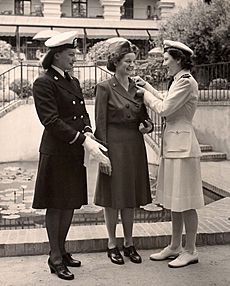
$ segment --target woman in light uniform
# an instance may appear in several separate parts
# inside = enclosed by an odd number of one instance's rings
[[[171,244],[158,253],[155,253],[150,256],[150,260],[163,260],[172,257],[178,257],[170,262],[167,266],[175,268],[198,262],[198,254],[195,246],[198,223],[197,208],[201,208],[204,204],[202,186],[200,163],[201,152],[192,124],[192,120],[197,106],[198,96],[198,87],[197,83],[190,72],[192,51],[189,47],[179,42],[164,40],[164,60],[163,65],[167,66],[169,75],[173,77],[173,80],[166,96],[162,97],[160,93],[149,84],[138,77],[135,81],[143,92],[145,104],[165,119],[165,124],[163,135],[161,157],[158,176],[157,193],[157,201],[167,209],[171,209],[172,227],[172,235]],[[184,249],[182,249],[182,234],[183,226],[185,226],[186,240]]]

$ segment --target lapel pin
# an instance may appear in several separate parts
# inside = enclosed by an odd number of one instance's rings
[[[55,78],[53,79],[58,80],[58,77],[56,76],[53,77]]]

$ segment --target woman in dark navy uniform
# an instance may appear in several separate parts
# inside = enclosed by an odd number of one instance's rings
[[[33,86],[33,93],[38,116],[45,129],[44,130],[40,147],[40,156],[33,204],[33,208],[43,209],[46,208],[46,226],[51,250],[48,262],[51,272],[57,274],[59,278],[69,280],[73,279],[74,275],[68,270],[67,266],[78,267],[82,263],[74,259],[65,249],[65,242],[72,220],[74,209],[78,209],[83,205],[87,204],[87,192],[86,169],[84,166],[84,148],[93,155],[96,160],[110,166],[109,160],[99,149],[99,144],[91,138],[93,138],[89,116],[86,110],[82,93],[79,82],[76,78],[72,78],[65,70],[72,70],[75,59],[76,37],[76,32],[67,32],[49,39],[45,43],[49,50],[42,62],[43,67],[47,70],[44,75],[36,79]]]
[[[118,219],[118,212],[120,210],[124,233],[124,245],[123,247],[124,255],[129,257],[132,262],[137,263],[141,263],[141,256],[137,253],[133,243],[132,235],[134,215],[134,208],[151,203],[151,199],[146,150],[142,133],[151,132],[153,126],[150,121],[142,98],[136,96],[137,89],[134,82],[129,76],[133,73],[134,63],[136,57],[133,46],[129,41],[125,40],[116,42],[110,45],[110,55],[108,61],[107,68],[116,74],[110,79],[100,83],[96,87],[96,127],[95,136],[106,143],[108,147],[108,155],[111,161],[112,167],[112,172],[111,177],[107,175],[107,167],[101,164],[97,184],[95,198],[95,204],[103,206],[105,210],[105,219],[109,237],[107,253],[113,263],[120,264],[124,264],[124,260],[116,244],[116,227]]]

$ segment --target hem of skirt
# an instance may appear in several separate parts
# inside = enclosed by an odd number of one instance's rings
[[[162,205],[164,204],[158,203],[159,205],[165,209],[169,210],[173,212],[182,212],[194,209],[197,210],[195,209],[199,209],[205,206],[206,205],[202,204],[198,206],[190,206],[178,209],[176,208],[171,208],[167,206]]]
[[[144,206],[148,204],[152,203],[152,200],[144,203],[142,203],[135,205],[122,205],[120,206],[108,204],[102,203],[98,203],[94,202],[95,205],[103,207],[107,207],[115,209],[133,208],[141,208],[139,207]]]
[[[79,206],[71,206],[65,207],[61,206],[63,207],[57,206],[32,206],[33,209],[50,209],[48,208],[57,209],[63,209],[61,210],[70,209],[80,209],[83,205],[87,205],[87,203],[85,204],[83,204]]]

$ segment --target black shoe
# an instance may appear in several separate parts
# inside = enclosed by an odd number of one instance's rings
[[[107,248],[107,252],[108,256],[111,260],[112,263],[113,261],[113,263],[121,265],[124,264],[124,261],[122,256],[118,248],[116,247],[111,249]]]
[[[123,245],[124,256],[129,257],[131,261],[131,262],[136,263],[140,263],[142,262],[142,258],[141,257],[137,252],[134,246],[124,247]]]
[[[73,280],[74,278],[74,276],[63,263],[55,264],[52,263],[49,257],[48,262],[48,263],[51,273],[55,273],[60,279],[69,280]]]
[[[65,253],[67,254],[62,255],[64,265],[72,267],[80,267],[81,265],[81,261],[77,260],[72,257],[70,253]]]

